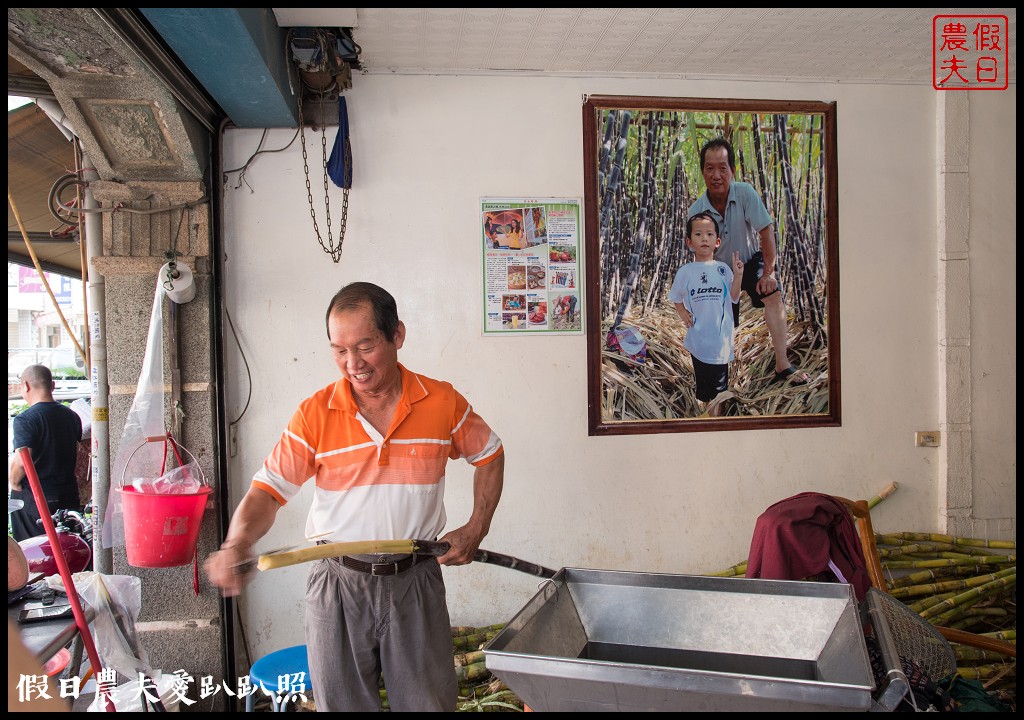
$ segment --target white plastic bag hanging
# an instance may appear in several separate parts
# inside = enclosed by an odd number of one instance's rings
[[[163,298],[165,292],[160,274],[158,274],[145,354],[135,396],[120,438],[111,468],[107,506],[102,529],[102,543],[105,548],[124,545],[124,533],[123,512],[120,493],[116,492],[128,461],[138,447],[138,454],[134,461],[142,467],[153,468],[153,478],[160,474],[163,449],[161,444],[146,442],[147,438],[166,436],[164,397],[163,357]]]

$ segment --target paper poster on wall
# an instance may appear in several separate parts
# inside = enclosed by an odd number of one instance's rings
[[[490,198],[481,198],[479,215],[480,239],[483,249],[484,335],[519,334],[583,334],[583,312],[580,216],[581,200],[574,198]]]

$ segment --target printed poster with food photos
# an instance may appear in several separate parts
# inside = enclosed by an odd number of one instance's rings
[[[573,198],[481,198],[479,219],[480,239],[483,245],[484,335],[515,334],[583,334],[583,314],[580,213],[582,200]]]

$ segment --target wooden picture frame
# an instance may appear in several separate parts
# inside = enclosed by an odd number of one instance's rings
[[[835,102],[595,95],[585,98],[583,110],[589,435],[606,435],[835,426],[841,425],[838,242],[837,135]],[[677,270],[694,257],[684,241],[689,207],[707,192],[699,151],[709,139],[723,137],[732,144],[735,164],[732,182],[748,182],[772,220],[783,311],[766,296],[767,309],[752,308],[748,293],[740,294],[740,322],[732,332],[736,358],[728,363],[728,389],[706,402],[697,399],[692,354],[685,348],[682,316],[667,298]],[[720,235],[745,236],[729,218],[744,212],[731,193],[728,201],[716,200],[726,210]],[[779,357],[774,340],[783,316],[785,325],[783,353],[797,374],[778,376]],[[737,185],[732,191],[752,204],[750,189]],[[750,248],[764,240],[751,224]],[[774,312],[772,328],[765,321],[765,312]]]

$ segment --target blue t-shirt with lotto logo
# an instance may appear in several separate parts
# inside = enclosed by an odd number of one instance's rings
[[[726,364],[734,360],[733,343],[734,318],[730,290],[734,278],[732,269],[724,263],[712,260],[707,262],[693,262],[685,264],[677,271],[668,296],[670,301],[676,304],[682,304],[693,317],[694,324],[686,333],[683,346],[702,362],[709,364]]]

